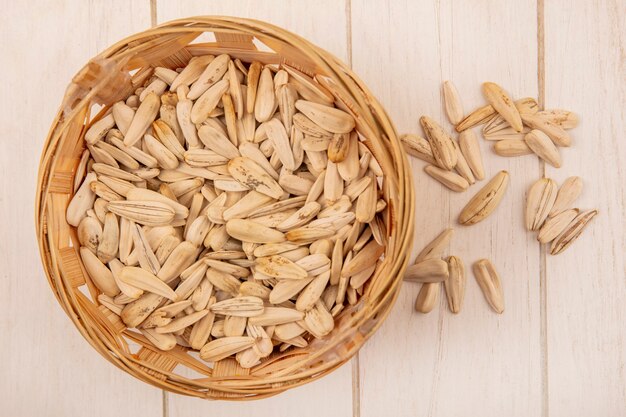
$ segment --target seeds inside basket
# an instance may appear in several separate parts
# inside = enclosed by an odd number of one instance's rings
[[[82,258],[93,283],[103,294],[102,302],[128,326],[137,328],[155,347],[166,351],[180,344],[200,351],[200,358],[216,362],[232,355],[244,369],[255,366],[277,349],[306,346],[312,339],[326,337],[335,326],[333,317],[349,305],[357,303],[383,255],[386,236],[384,216],[387,205],[381,198],[382,170],[366,145],[352,115],[333,104],[332,97],[321,84],[296,71],[254,62],[249,64],[235,63],[228,55],[195,57],[179,72],[159,67],[135,93],[139,99],[116,102],[85,132],[90,158],[85,157],[86,176],[69,205],[66,219],[78,229]],[[443,260],[438,267],[448,273]],[[450,151],[444,157],[456,157]]]

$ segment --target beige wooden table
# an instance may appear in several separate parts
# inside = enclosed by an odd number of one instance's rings
[[[9,417],[36,416],[171,416],[421,416],[626,416],[626,258],[626,5],[623,0],[463,0],[376,1],[352,0],[283,1],[265,0],[200,0],[0,1],[0,73],[2,78],[0,161],[0,265],[2,289],[0,293],[0,415]],[[419,286],[406,284],[389,319],[353,361],[322,380],[264,401],[240,404],[208,402],[164,393],[130,377],[101,358],[80,336],[54,300],[40,266],[33,225],[35,179],[43,140],[70,77],[92,56],[123,37],[170,19],[201,14],[237,15],[270,21],[307,37],[352,65],[388,110],[400,132],[417,132],[419,115],[428,114],[443,122],[440,83],[448,78],[456,83],[467,110],[482,103],[479,84],[488,79],[503,84],[515,97],[535,96],[548,107],[563,107],[579,112],[583,123],[573,132],[574,146],[563,151],[563,169],[546,168],[533,157],[507,159],[495,157],[482,140],[488,176],[503,168],[511,173],[511,187],[496,214],[472,228],[458,228],[451,250],[469,263],[482,257],[492,258],[503,276],[506,310],[502,316],[491,313],[470,273],[464,309],[459,316],[450,315],[443,299],[430,315],[419,315],[412,310]],[[582,175],[586,185],[579,207],[599,207],[600,214],[580,240],[559,257],[546,256],[532,235],[522,229],[523,190],[544,173],[560,181],[570,175]],[[418,249],[445,227],[451,225],[470,194],[451,194],[423,173],[421,160],[413,162],[417,199],[415,245]]]

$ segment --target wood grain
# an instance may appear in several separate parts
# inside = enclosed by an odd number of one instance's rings
[[[5,82],[0,123],[3,127],[3,138],[0,147],[0,165],[3,179],[0,183],[0,215],[4,220],[0,242],[0,268],[3,272],[0,300],[3,310],[0,320],[0,356],[3,360],[0,383],[0,399],[3,415],[20,417],[40,415],[59,416],[114,416],[161,415],[161,396],[159,391],[144,384],[104,360],[78,333],[57,303],[42,270],[35,238],[33,221],[34,187],[42,145],[65,89],[71,78],[93,55],[117,40],[147,27],[149,23],[149,5],[118,0],[104,3],[62,1],[46,2],[3,2],[0,23],[4,33],[0,53],[4,58],[3,75]]]
[[[18,417],[35,415],[184,417],[199,414],[258,417],[283,415],[314,416],[452,416],[474,414],[485,416],[618,416],[626,414],[626,333],[624,329],[626,286],[626,187],[624,182],[626,161],[626,79],[626,11],[619,0],[581,1],[544,1],[426,1],[356,0],[303,2],[237,0],[228,2],[157,0],[94,2],[56,1],[13,2],[0,0],[5,89],[0,115],[4,137],[0,144],[0,216],[6,220],[0,231],[0,269],[3,273],[0,357],[5,360],[0,373],[0,399],[4,415]],[[563,254],[541,261],[539,244],[521,225],[525,189],[544,172],[534,157],[497,158],[480,139],[488,178],[502,168],[511,172],[511,185],[500,208],[486,221],[468,228],[455,225],[459,210],[485,182],[473,186],[464,194],[453,194],[423,173],[424,162],[413,160],[417,199],[415,252],[447,226],[456,227],[450,252],[464,259],[468,278],[466,300],[460,316],[450,314],[442,292],[437,309],[425,317],[412,310],[420,285],[407,283],[386,323],[361,351],[359,362],[344,366],[324,379],[270,399],[249,403],[210,402],[167,394],[140,382],[103,360],[77,333],[52,295],[41,268],[33,231],[34,185],[42,143],[69,79],[88,59],[118,39],[172,18],[206,14],[236,15],[270,21],[302,35],[350,63],[386,107],[400,132],[420,133],[418,117],[425,113],[446,125],[439,86],[444,79],[455,82],[467,111],[484,103],[479,84],[487,80],[501,83],[514,97],[545,96],[545,106],[568,108],[581,114],[581,125],[573,131],[574,147],[562,151],[564,167],[545,171],[559,182],[571,175],[581,175],[586,187],[578,203],[581,208],[597,207],[601,212],[577,242]],[[489,310],[471,273],[471,262],[483,257],[491,258],[502,276],[505,293],[505,314],[499,317]],[[538,43],[538,16],[546,37]],[[537,60],[544,46],[545,67]],[[540,275],[548,286],[541,293]]]
[[[490,416],[515,415],[538,415],[540,410],[539,287],[539,246],[523,231],[522,220],[523,189],[540,174],[536,158],[503,159],[495,156],[481,139],[487,179],[503,168],[512,174],[509,190],[497,211],[486,221],[471,227],[457,226],[456,219],[461,208],[486,181],[475,185],[463,194],[451,193],[422,173],[422,161],[413,160],[416,189],[416,228],[415,251],[419,250],[444,228],[451,225],[457,230],[449,252],[464,259],[468,279],[466,300],[460,315],[454,317],[448,309],[442,292],[438,309],[426,316],[412,311],[418,285],[407,283],[389,319],[360,353],[361,416],[393,415],[398,416],[421,415],[451,416],[470,413]],[[419,115],[426,114],[446,123],[440,96],[441,81],[448,79],[456,84],[467,112],[484,103],[479,83],[490,80],[507,87],[515,98],[537,94],[536,10],[534,2],[394,2],[384,2],[355,2],[352,6],[354,68],[382,101],[400,132],[416,132]],[[506,306],[504,315],[498,316],[489,310],[471,272],[471,263],[483,257],[492,259],[503,279]],[[386,391],[385,401],[379,396]]]
[[[258,1],[245,1],[211,2],[207,1],[183,2],[172,0],[157,0],[157,18],[159,23],[182,17],[208,14],[221,15],[234,15],[264,20],[281,26],[302,36],[333,53],[341,59],[346,60],[348,56],[345,6],[343,1],[326,0],[314,2],[303,2],[295,4],[291,2],[270,0]],[[290,415],[307,416],[331,415],[340,417],[352,415],[352,376],[350,364],[346,364],[338,370],[322,380],[291,390],[274,398],[246,403],[208,402],[169,394],[167,412],[170,417],[184,417],[202,412],[221,415],[240,416]]]
[[[626,131],[626,54],[626,9],[621,1],[576,2],[576,7],[565,1],[546,2],[545,18],[546,38],[546,106],[573,109],[581,116],[581,125],[572,131],[573,147],[562,151],[564,163],[561,169],[547,169],[547,175],[561,183],[567,176],[580,175],[584,182],[583,194],[575,204],[582,208],[598,208],[600,213],[572,246],[560,255],[547,257],[548,396],[549,416],[617,416],[626,414],[626,334],[624,330],[626,289],[626,184],[626,143],[623,136]]]

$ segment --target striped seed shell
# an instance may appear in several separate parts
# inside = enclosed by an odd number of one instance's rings
[[[567,132],[562,127],[555,123],[536,114],[532,115],[522,114],[522,119],[524,123],[532,129],[540,130],[548,136],[556,146],[561,146],[566,147],[571,145],[571,139]]]
[[[534,129],[526,135],[524,139],[529,148],[539,157],[551,165],[557,168],[561,167],[561,158],[558,149],[546,134],[539,130]]]
[[[530,188],[527,195],[525,217],[525,221],[527,230],[535,231],[540,229],[548,215],[556,199],[558,190],[557,184],[551,179],[547,178],[541,178],[534,183]]]
[[[120,216],[128,219],[140,224],[148,226],[160,226],[169,224],[174,219],[175,211],[168,205],[162,202],[150,201],[111,201],[106,206],[108,210]]]
[[[274,199],[278,199],[282,196],[284,192],[280,185],[259,165],[252,159],[245,157],[237,157],[232,159],[228,163],[228,170],[235,180],[249,188],[258,192],[266,195]]]
[[[465,130],[475,126],[486,122],[492,118],[496,113],[495,109],[489,104],[485,106],[478,108],[468,115],[460,122],[456,125],[455,130],[460,133]]]
[[[598,210],[589,210],[581,213],[573,220],[570,223],[552,242],[550,249],[550,254],[555,255],[559,254],[569,247],[580,235],[590,220],[598,214]]]
[[[507,171],[500,171],[468,202],[461,212],[458,220],[461,225],[470,225],[475,224],[483,220],[491,214],[497,207],[502,199],[507,188],[509,175]]]
[[[444,287],[450,311],[455,314],[459,314],[464,299],[466,282],[464,265],[461,259],[455,256],[451,256],[447,258],[448,271],[449,271],[448,277],[444,282]]]
[[[560,187],[555,201],[548,215],[553,216],[566,209],[579,197],[582,192],[583,185],[582,178],[575,176],[573,176],[566,179]]]
[[[180,86],[188,86],[197,80],[204,71],[209,63],[216,58],[212,55],[205,55],[201,56],[193,57],[173,81],[170,86],[170,91],[175,91]]]
[[[200,353],[200,358],[208,362],[215,362],[252,347],[255,343],[255,339],[247,336],[240,336],[236,337],[224,337],[212,340],[201,348]]]
[[[554,216],[547,219],[539,231],[537,239],[540,243],[547,243],[553,240],[566,229],[569,224],[576,218],[579,213],[579,209],[569,209],[560,212]]]
[[[424,161],[435,166],[436,162],[434,159],[430,143],[425,139],[417,135],[411,134],[405,134],[400,136],[400,139],[407,153]]]
[[[204,93],[217,83],[221,81],[226,81],[222,79],[227,70],[230,58],[227,54],[222,54],[211,60],[191,86],[187,94],[187,98],[191,100],[199,100]],[[187,85],[185,83],[181,85]]]
[[[302,279],[307,277],[308,275],[307,271],[302,267],[293,262],[281,255],[274,255],[264,258],[256,258],[255,271],[271,277],[282,279]]]
[[[87,131],[84,138],[86,143],[92,145],[96,143],[102,139],[107,133],[111,129],[115,126],[115,120],[113,114],[108,114],[92,124]]]
[[[286,219],[279,224],[276,228],[283,232],[296,228],[303,226],[307,223],[311,221],[319,212],[321,208],[321,205],[315,201],[306,204]]]
[[[421,116],[420,122],[430,144],[433,156],[438,166],[444,169],[449,170],[455,167],[457,162],[456,145],[450,136],[445,132],[441,126],[428,116]]]
[[[223,132],[213,126],[207,125],[203,125],[198,129],[198,134],[201,141],[208,149],[228,159],[231,159],[240,156],[239,151],[237,148],[228,138]]]
[[[491,261],[486,259],[482,259],[473,264],[474,275],[480,287],[487,302],[496,313],[501,314],[504,310],[504,301],[501,280]]]
[[[227,316],[248,317],[253,317],[262,314],[264,309],[263,300],[257,297],[249,296],[237,296],[239,297],[231,298],[211,304],[210,309],[213,313]]]
[[[297,100],[294,106],[301,112],[324,130],[334,133],[347,133],[354,129],[355,125],[354,117],[339,109],[310,101],[302,100]]]
[[[570,129],[574,128],[578,125],[579,119],[577,115],[571,111],[559,109],[552,109],[543,111],[537,113],[537,115],[546,119],[560,126],[564,129]]]
[[[521,132],[523,128],[522,120],[519,112],[510,96],[498,85],[492,82],[485,82],[482,87],[483,93],[486,99],[493,107],[516,131]]]

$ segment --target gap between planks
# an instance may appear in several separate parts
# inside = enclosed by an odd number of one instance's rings
[[[549,412],[548,360],[548,329],[547,306],[547,259],[546,252],[547,244],[539,244],[540,270],[540,358],[541,380],[541,413],[542,417],[549,417]],[[538,66],[537,70],[538,92],[538,103],[541,110],[545,110],[545,8],[544,0],[537,0],[537,42]],[[545,177],[546,173],[546,166],[544,161],[540,159],[539,164],[541,177]]]

